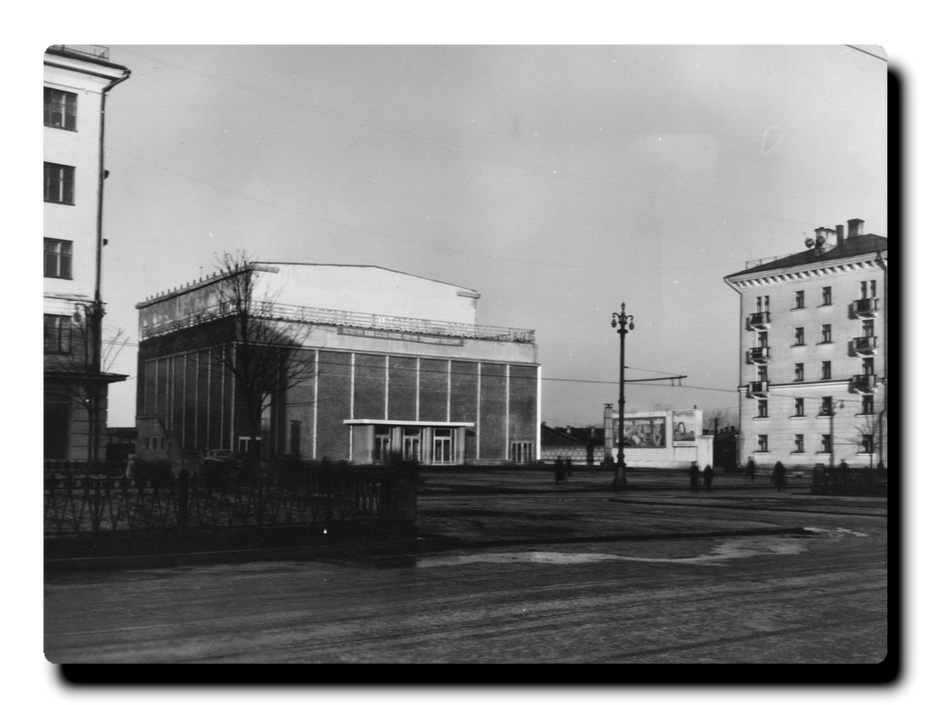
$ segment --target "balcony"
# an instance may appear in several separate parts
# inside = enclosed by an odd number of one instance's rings
[[[747,390],[747,398],[759,398],[764,399],[768,397],[768,389],[769,385],[768,381],[753,381],[748,383]]]
[[[770,323],[770,315],[769,311],[763,311],[761,312],[756,312],[749,315],[746,320],[746,330],[764,331],[769,329]]]
[[[764,363],[768,361],[770,356],[769,351],[769,347],[754,347],[748,349],[746,355],[746,364],[753,364]]]
[[[876,384],[876,376],[872,374],[859,374],[852,377],[849,384],[849,390],[851,393],[864,394],[872,393],[874,391]]]
[[[853,301],[849,307],[849,317],[855,319],[874,318],[878,310],[878,298],[865,298]]]
[[[849,343],[849,356],[861,356],[866,357],[874,355],[877,345],[875,336],[853,338]]]

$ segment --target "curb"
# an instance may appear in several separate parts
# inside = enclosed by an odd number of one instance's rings
[[[44,563],[45,573],[51,573],[90,570],[125,570],[218,564],[284,560],[311,560],[330,557],[372,556],[405,554],[410,555],[426,552],[448,550],[459,547],[462,542],[454,537],[424,536],[414,540],[371,543],[292,546],[288,547],[243,549],[181,553],[116,556],[104,556],[46,559]]]

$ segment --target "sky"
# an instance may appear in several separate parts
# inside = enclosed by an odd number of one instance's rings
[[[107,113],[103,296],[107,303],[106,332],[129,338],[109,370],[132,376],[110,390],[110,426],[133,425],[138,324],[135,303],[214,271],[217,254],[242,248],[257,259],[380,266],[478,290],[477,323],[535,330],[542,373],[542,420],[554,426],[601,424],[603,405],[618,399],[619,337],[609,324],[623,302],[636,327],[626,337],[626,410],[699,408],[737,418],[739,298],[722,280],[751,260],[799,251],[815,228],[863,218],[868,232],[887,235],[887,63],[880,47],[736,45],[110,45],[110,60],[131,69],[131,78],[110,93]],[[667,381],[636,383],[632,380],[685,375],[678,387]]]

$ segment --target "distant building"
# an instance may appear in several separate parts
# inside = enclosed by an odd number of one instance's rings
[[[98,46],[49,46],[44,56],[44,459],[77,461],[102,460],[105,438],[108,385],[127,377],[106,373],[101,360],[103,304],[101,297],[102,249],[106,242],[102,236],[103,183],[107,173],[103,165],[105,107],[108,91],[129,77],[129,70],[108,61],[108,50]]]
[[[742,434],[738,459],[742,464],[752,457],[758,466],[770,466],[779,461],[790,467],[811,468],[845,462],[851,467],[887,462],[886,434],[887,328],[886,270],[888,257],[886,237],[865,233],[863,220],[850,220],[846,237],[843,225],[815,230],[816,236],[805,239],[806,250],[781,258],[759,263],[723,278],[741,297],[739,324],[741,330],[739,356],[740,426]]]
[[[243,269],[257,280],[256,290],[278,294],[274,303],[261,311],[266,320],[299,327],[299,353],[311,362],[305,377],[293,388],[276,392],[261,421],[260,456],[264,458],[343,459],[363,464],[381,461],[394,452],[427,464],[535,462],[539,451],[540,370],[533,331],[483,326],[476,323],[477,291],[379,267],[296,263],[252,262]],[[230,277],[221,273],[138,303],[140,331],[137,407],[138,460],[180,460],[196,452],[219,448],[254,453],[240,404],[241,389],[208,348],[235,348],[233,341],[216,337],[204,343],[203,330],[228,316],[219,303]]]
[[[541,431],[541,460],[546,461],[565,460],[569,459],[574,465],[600,465],[604,459],[604,429],[593,427],[550,427],[542,422]]]

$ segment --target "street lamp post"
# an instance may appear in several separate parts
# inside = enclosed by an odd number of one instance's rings
[[[614,489],[623,489],[627,486],[625,458],[624,453],[624,417],[625,395],[624,387],[625,353],[625,337],[627,332],[634,329],[633,316],[625,314],[625,304],[624,301],[621,305],[621,313],[613,313],[611,325],[620,336],[620,385],[618,405],[619,412],[618,437],[618,459],[613,484]]]

